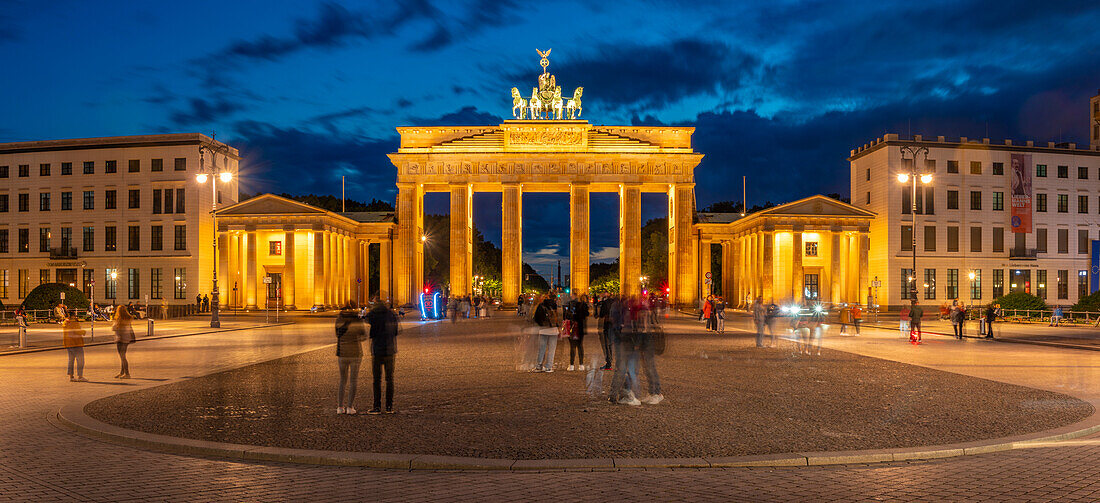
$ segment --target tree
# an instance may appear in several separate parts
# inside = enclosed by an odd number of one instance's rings
[[[706,213],[741,213],[743,205],[741,201],[722,201],[709,204],[700,211]],[[750,207],[748,213],[753,213],[776,206],[776,204],[768,200],[764,205],[754,205]]]
[[[1048,308],[1044,300],[1036,296],[1023,292],[1013,292],[998,298],[995,302],[999,304],[1003,310],[1044,310]]]
[[[641,269],[642,275],[648,278],[647,284],[652,288],[668,284],[668,218],[657,218],[649,220],[642,228],[641,233],[642,254],[641,261]]]
[[[534,268],[527,263],[522,263],[522,270],[523,277],[522,286],[522,292],[528,292],[532,291],[539,292],[544,292],[549,291],[550,286],[547,280],[534,270]]]
[[[1084,297],[1080,298],[1078,302],[1071,307],[1071,311],[1090,312],[1100,312],[1100,290]]]
[[[850,197],[844,197],[837,193],[830,193],[825,196],[839,201],[848,204],[852,203]]]
[[[25,310],[45,310],[52,309],[61,298],[61,293],[65,294],[64,304],[71,310],[76,309],[86,310],[89,306],[89,301],[83,292],[76,288],[62,283],[44,283],[33,289],[22,302]]]
[[[302,195],[292,195],[288,193],[281,193],[277,196],[297,201],[330,211],[335,212],[342,212],[345,207],[347,212],[390,211],[394,211],[393,205],[386,201],[372,199],[369,203],[365,203],[351,199],[344,200],[342,205],[341,199],[331,195],[316,195],[312,194]],[[244,201],[260,195],[258,193],[250,195],[244,192],[240,192],[240,201]]]

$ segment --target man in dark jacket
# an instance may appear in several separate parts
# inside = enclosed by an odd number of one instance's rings
[[[381,414],[381,378],[384,369],[386,384],[386,413],[394,413],[393,404],[394,385],[393,378],[396,349],[396,337],[398,333],[398,319],[396,314],[382,303],[378,303],[368,314],[368,321],[370,326],[373,384],[373,407],[367,414]]]
[[[614,337],[611,331],[612,322],[610,316],[610,310],[612,302],[611,296],[605,293],[602,298],[596,305],[596,316],[598,319],[599,336],[603,353],[605,357],[605,365],[600,369],[607,370],[612,370],[612,363],[614,343]]]

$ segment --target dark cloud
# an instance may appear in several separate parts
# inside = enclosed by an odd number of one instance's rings
[[[243,58],[273,60],[293,52],[306,48],[339,46],[354,38],[368,38],[376,33],[374,26],[364,14],[354,13],[335,3],[322,3],[315,18],[297,20],[292,35],[278,37],[265,35],[253,40],[245,40],[234,42],[223,51],[224,56],[238,56]]]
[[[242,192],[271,191],[275,192],[332,194],[340,192],[340,176],[347,176],[348,196],[360,200],[376,198],[393,202],[396,178],[396,171],[385,155],[396,150],[399,140],[395,137],[378,139],[345,134],[320,133],[306,129],[279,126],[255,121],[241,121],[234,125],[236,139],[229,142],[242,151]]]
[[[413,105],[413,102],[405,98],[399,98],[396,102],[396,106],[403,109],[409,107]]]
[[[170,116],[171,122],[177,126],[207,125],[223,119],[239,111],[243,110],[244,106],[237,101],[223,97],[209,99],[199,98],[190,98],[185,109],[173,112]]]
[[[735,89],[750,79],[758,79],[766,68],[758,57],[722,42],[695,38],[688,38],[655,45],[627,44],[605,44],[586,55],[553,60],[550,69],[555,75],[565,94],[569,94],[572,87],[582,83],[586,90],[586,109],[588,103],[602,104],[604,109],[660,108],[686,97],[701,95],[717,96],[723,92]],[[504,77],[509,82],[531,82],[531,72],[516,72]]]
[[[504,121],[501,117],[490,113],[478,111],[476,107],[472,106],[468,106],[436,118],[410,117],[408,124],[418,126],[436,126],[443,125],[466,126],[475,126],[496,125]]]

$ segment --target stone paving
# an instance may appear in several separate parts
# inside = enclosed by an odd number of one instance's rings
[[[157,381],[108,382],[117,360],[109,347],[88,348],[88,375],[95,383],[75,385],[64,380],[61,351],[0,357],[0,465],[0,501],[375,501],[528,500],[795,501],[1099,501],[1100,493],[1100,435],[1064,446],[1025,449],[933,461],[856,466],[758,469],[679,469],[530,473],[472,472],[413,472],[235,462],[155,453],[90,440],[53,426],[47,417],[64,403],[87,401]],[[830,337],[825,345],[862,354],[1063,392],[1094,402],[1100,395],[1100,355],[1093,352],[978,342],[908,345],[885,333],[857,338]],[[159,378],[194,376],[315,349],[328,344],[328,330],[314,330],[305,324],[239,332],[232,337],[214,334],[145,342],[131,349],[135,376],[153,375]]]

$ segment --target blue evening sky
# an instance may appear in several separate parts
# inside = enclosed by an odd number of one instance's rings
[[[435,1],[371,2],[257,1],[185,2],[0,0],[0,54],[5,64],[0,141],[179,132],[214,132],[244,153],[242,190],[338,194],[340,175],[348,175],[349,196],[359,200],[394,199],[393,170],[384,154],[396,149],[395,125],[494,125],[510,114],[510,87],[530,88],[540,70],[534,48],[553,48],[550,69],[565,90],[584,85],[585,118],[596,124],[683,124],[696,126],[695,147],[707,156],[696,172],[698,206],[741,197],[740,176],[748,175],[749,204],[788,201],[814,193],[848,192],[848,150],[886,132],[913,134],[1088,142],[1087,101],[1100,87],[1100,3],[1085,1],[927,1],[593,2]],[[535,194],[525,197],[525,258],[544,271],[559,258],[568,259],[568,196]],[[599,194],[593,198],[593,260],[615,256],[617,201]],[[482,194],[475,197],[475,222],[490,240],[499,242],[499,195]],[[643,219],[662,215],[663,196],[646,197]],[[447,212],[446,195],[429,197],[428,211]]]

